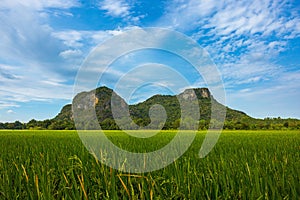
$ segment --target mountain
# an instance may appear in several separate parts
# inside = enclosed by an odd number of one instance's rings
[[[165,129],[174,129],[179,128],[182,111],[178,100],[183,99],[189,101],[193,101],[199,104],[200,114],[200,129],[207,128],[208,126],[211,115],[211,105],[213,101],[218,109],[222,110],[222,108],[226,109],[226,121],[233,121],[252,120],[254,119],[240,111],[234,110],[224,106],[216,101],[207,88],[200,88],[186,89],[184,92],[177,95],[155,95],[140,103],[132,105],[128,105],[119,95],[109,88],[105,87],[100,87],[95,90],[87,92],[82,92],[75,96],[72,103],[63,107],[61,111],[52,121],[57,122],[62,122],[73,125],[74,115],[78,115],[76,123],[80,125],[81,128],[92,129],[98,128],[96,124],[92,124],[94,118],[96,117],[102,129],[137,129],[139,126],[152,129],[159,128],[159,123],[154,125],[151,121],[149,114],[150,108],[154,105],[161,105],[165,109],[166,115],[166,120],[162,128]],[[112,105],[119,106],[114,112],[114,117],[112,110]],[[96,115],[89,114],[94,110],[96,111]],[[110,103],[113,95],[114,103]],[[126,114],[126,110],[129,110],[130,115]],[[117,124],[121,125],[123,127],[119,127]],[[72,112],[72,107],[75,112]],[[192,127],[185,127],[188,129]]]
[[[243,112],[226,107],[216,101],[207,88],[196,88],[188,89],[177,95],[155,95],[144,101],[133,105],[129,105],[117,94],[112,90],[106,87],[100,87],[96,89],[88,92],[82,92],[75,96],[72,103],[64,106],[55,118],[38,121],[33,119],[26,123],[22,123],[18,121],[12,122],[0,123],[0,129],[45,129],[56,130],[87,129],[99,129],[99,123],[102,129],[176,129],[180,126],[181,129],[192,129],[197,128],[200,130],[208,129],[211,120],[213,120],[218,128],[223,124],[218,123],[218,116],[215,115],[211,116],[211,106],[213,102],[215,113],[220,113],[226,111],[226,117],[223,128],[225,129],[252,130],[288,130],[286,129],[296,130],[300,130],[300,120],[291,118],[283,119],[279,117],[273,118],[256,119],[249,116]],[[180,105],[184,106],[186,109],[181,109]],[[74,121],[76,118],[76,128]]]

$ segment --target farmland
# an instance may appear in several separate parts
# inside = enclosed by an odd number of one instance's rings
[[[205,131],[200,131],[189,149],[183,156],[167,167],[153,172],[138,174],[128,174],[108,167],[97,160],[84,147],[75,131],[0,131],[0,199],[133,199],[299,199],[300,195],[300,131],[224,131],[214,149],[203,159],[198,158],[198,153],[205,135]],[[135,139],[124,134],[120,131],[107,131],[106,135],[117,145],[128,150],[141,151],[151,151],[160,148],[169,142],[176,133],[171,131],[163,131],[156,136],[146,139]]]

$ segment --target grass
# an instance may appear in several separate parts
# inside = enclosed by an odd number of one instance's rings
[[[138,174],[127,174],[107,167],[94,158],[84,147],[75,131],[0,131],[0,199],[300,199],[300,131],[224,131],[217,144],[207,157],[201,159],[197,156],[206,132],[199,132],[190,148],[182,157],[163,169],[148,173]],[[135,151],[150,151],[165,145],[171,140],[175,133],[171,131],[165,131],[152,138],[144,139],[135,139],[124,134],[119,131],[107,131],[106,135],[117,145]]]

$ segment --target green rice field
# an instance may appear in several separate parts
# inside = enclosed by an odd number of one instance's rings
[[[212,151],[205,158],[199,159],[198,153],[206,132],[200,131],[186,153],[172,164],[162,169],[148,173],[136,174],[124,173],[106,166],[93,157],[85,148],[75,131],[33,131],[0,131],[0,199],[119,199],[300,199],[300,131],[223,131],[218,142]],[[135,139],[119,131],[107,131],[106,134],[112,142],[124,149],[138,151],[152,151],[165,145],[173,138],[175,131],[164,131],[153,137],[145,139]]]

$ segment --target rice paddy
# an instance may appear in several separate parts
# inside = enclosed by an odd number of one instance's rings
[[[186,153],[172,164],[159,170],[147,173],[133,174],[125,173],[111,168],[103,164],[87,151],[75,131],[0,131],[0,199],[300,199],[300,131],[224,131],[214,149],[205,158],[199,159],[198,153],[205,135],[205,131],[198,132],[194,141]],[[135,139],[124,134],[120,131],[106,131],[106,134],[113,143],[129,151],[152,151],[160,148],[169,142],[174,137],[175,131],[164,131],[153,137],[145,139]]]

